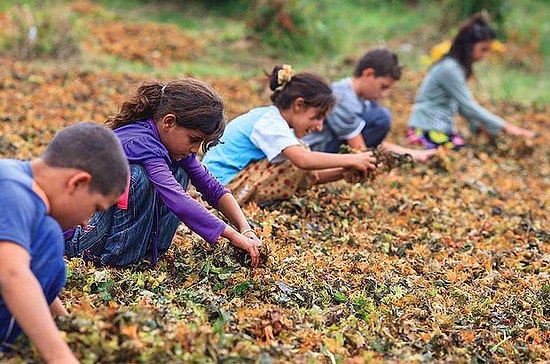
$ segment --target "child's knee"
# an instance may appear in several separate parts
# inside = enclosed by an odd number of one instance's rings
[[[377,106],[369,111],[365,116],[366,125],[366,129],[375,130],[378,132],[385,133],[389,132],[391,125],[391,115],[390,110],[384,107]]]
[[[132,164],[130,167],[131,182],[130,183],[128,198],[128,205],[130,206],[134,205],[136,206],[142,204],[141,200],[149,198],[153,190],[153,186],[148,177],[146,169],[142,165]]]

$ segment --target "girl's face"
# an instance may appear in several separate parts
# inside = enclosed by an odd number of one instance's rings
[[[320,112],[320,107],[309,107],[304,105],[303,101],[299,97],[295,102],[289,113],[287,113],[285,118],[289,124],[294,130],[297,137],[300,138],[312,132],[318,132],[322,130],[323,126],[323,122],[326,116]]]
[[[487,41],[482,41],[478,42],[473,45],[472,54],[472,61],[475,62],[480,61],[487,57],[491,49],[491,48],[493,41],[491,40],[485,40]]]
[[[158,128],[161,141],[167,149],[172,160],[177,161],[193,153],[197,153],[199,150],[202,142],[206,139],[207,135],[200,130],[181,127],[176,124],[176,117],[172,114],[166,114]]]

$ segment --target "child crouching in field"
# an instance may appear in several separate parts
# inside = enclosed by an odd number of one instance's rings
[[[65,283],[66,269],[63,257],[63,230],[84,222],[94,212],[107,209],[120,197],[124,190],[128,176],[128,165],[119,142],[112,132],[103,126],[91,123],[83,123],[65,128],[56,134],[40,158],[30,161],[0,160],[0,205],[3,211],[0,215],[0,352],[9,348],[22,331],[28,336],[46,362],[73,363],[78,362],[58,331],[52,316],[68,314],[58,296]]]
[[[95,214],[87,225],[79,226],[66,241],[66,254],[70,257],[81,256],[100,265],[122,266],[148,259],[155,265],[159,256],[169,249],[179,223],[183,222],[212,245],[221,237],[227,238],[235,246],[249,253],[254,268],[259,262],[259,248],[261,244],[231,193],[215,179],[196,157],[201,145],[204,152],[211,146],[217,144],[225,126],[223,100],[207,83],[191,78],[183,78],[164,83],[154,81],[144,82],[122,104],[118,113],[107,120],[107,125],[111,127],[121,142],[130,166],[131,176],[128,189],[123,199],[107,211]],[[222,221],[186,192],[189,181],[202,194],[202,198],[228,218],[235,228]]]
[[[454,40],[448,53],[440,60],[431,67],[420,87],[408,121],[408,140],[410,144],[423,146],[427,149],[435,149],[441,146],[446,146],[456,150],[466,146],[464,138],[458,132],[455,123],[455,114],[460,114],[468,121],[470,130],[475,134],[482,132],[494,137],[502,131],[510,135],[531,138],[535,136],[534,132],[512,124],[491,113],[477,103],[468,87],[467,80],[473,76],[473,64],[486,58],[491,50],[491,46],[496,36],[492,29],[485,20],[482,14],[474,14],[460,29]]]
[[[309,134],[303,139],[313,150],[332,153],[338,153],[342,145],[346,145],[355,150],[365,150],[378,147],[385,153],[395,153],[403,155],[410,155],[416,162],[426,162],[436,151],[407,148],[390,142],[386,140],[392,124],[391,111],[378,103],[388,96],[395,83],[401,78],[402,68],[398,60],[398,56],[387,48],[374,48],[364,53],[356,63],[352,76],[344,78],[332,84],[332,90],[338,102],[325,120],[325,126],[322,131]]]
[[[335,101],[329,85],[318,75],[306,72],[294,74],[289,65],[274,67],[269,79],[273,105],[254,109],[228,123],[222,142],[205,155],[203,162],[216,177],[234,193],[238,202],[242,204],[252,201],[261,203],[290,198],[298,189],[306,189],[313,185],[342,179],[349,170],[358,170],[362,172],[375,168],[375,159],[370,152],[354,154],[336,154],[310,151],[299,138],[323,128],[323,121],[334,105]]]

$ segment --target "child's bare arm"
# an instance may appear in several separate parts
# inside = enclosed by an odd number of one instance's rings
[[[503,131],[508,134],[515,136],[521,136],[526,138],[531,139],[535,137],[535,132],[529,130],[518,126],[516,126],[510,123],[506,123],[503,128]]]
[[[330,168],[328,169],[318,170],[317,173],[315,181],[314,179],[315,184],[321,184],[342,179],[345,175],[346,169],[342,168]]]
[[[347,143],[352,149],[360,151],[366,151],[367,147],[363,137],[361,133],[347,140]]]
[[[51,363],[78,363],[67,344],[63,340],[54,322],[46,300],[38,281],[30,269],[30,256],[24,248],[14,243],[6,241],[0,241],[0,293],[10,312],[15,318],[19,325],[39,351],[46,362]]]
[[[307,170],[315,170],[340,167],[345,168],[353,168],[365,172],[370,169],[375,169],[376,167],[375,163],[376,161],[371,152],[365,152],[353,154],[338,154],[310,151],[301,146],[296,145],[294,146],[290,146],[283,150],[283,154],[295,165],[299,168]]]
[[[239,232],[248,231],[254,232],[251,228],[241,208],[236,200],[231,193],[227,193],[222,196],[218,202],[218,207],[220,212],[237,228]]]

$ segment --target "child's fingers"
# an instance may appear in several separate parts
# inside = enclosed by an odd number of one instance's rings
[[[251,257],[251,264],[254,268],[258,266],[260,257],[259,246],[255,245],[253,245],[250,252],[249,253]]]
[[[261,239],[256,235],[254,231],[248,231],[243,235],[245,236],[250,239],[251,239],[257,243],[259,247],[262,244]]]

